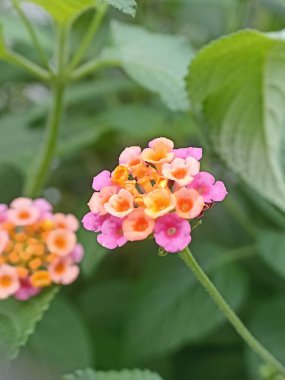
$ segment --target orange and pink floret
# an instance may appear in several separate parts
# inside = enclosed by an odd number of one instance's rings
[[[204,213],[215,202],[221,201],[227,196],[227,191],[223,182],[215,180],[212,174],[200,170],[200,161],[202,157],[202,148],[191,147],[175,149],[173,141],[161,136],[149,142],[148,147],[142,150],[139,146],[128,147],[120,154],[118,166],[112,172],[105,170],[94,177],[92,187],[94,192],[88,204],[90,212],[85,215],[82,222],[85,229],[98,233],[97,239],[100,244],[106,248],[111,249],[122,246],[129,241],[137,241],[146,239],[153,236],[157,244],[167,252],[174,253],[182,251],[191,241],[191,222],[202,217]]]
[[[76,232],[79,227],[79,222],[72,214],[53,213],[51,204],[44,199],[17,198],[8,206],[0,203],[0,299],[5,299],[9,297],[13,297],[19,300],[26,300],[38,294],[45,288],[55,284],[67,285],[75,281],[79,274],[78,264],[83,258],[83,248],[77,241]]]

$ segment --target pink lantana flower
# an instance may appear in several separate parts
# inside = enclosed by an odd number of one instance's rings
[[[84,256],[84,250],[82,245],[81,244],[77,244],[74,249],[71,253],[70,256],[75,263],[77,263],[81,262]]]
[[[133,147],[128,147],[124,149],[124,150],[119,157],[119,164],[122,165],[126,165],[133,166],[139,164],[141,161],[141,156],[140,158],[141,152],[141,148],[138,146],[131,146]]]
[[[20,284],[17,272],[15,268],[9,265],[3,264],[5,265],[0,266],[0,298],[1,300],[6,299],[18,291],[20,287]]]
[[[79,274],[79,268],[77,265],[73,265],[72,261],[68,258],[62,258],[51,264],[49,268],[48,267],[48,271],[53,282],[57,284],[69,285],[70,284],[76,280]]]
[[[104,170],[101,172],[93,178],[92,188],[96,191],[100,191],[101,190],[105,187],[110,186],[112,185],[111,176],[111,175],[110,171],[106,170]]]
[[[4,222],[5,221],[7,217],[7,213],[8,207],[4,204],[0,204],[0,223]]]
[[[175,157],[180,158],[187,159],[185,158],[192,157],[199,161],[202,157],[202,148],[196,147],[187,147],[189,148],[184,148],[174,149],[173,152],[175,153]]]
[[[26,226],[30,224],[32,224],[39,220],[41,212],[40,211],[34,204],[32,200],[28,198],[21,197],[16,199],[11,203],[10,207],[11,207],[8,211],[8,217],[11,222],[20,226]]]
[[[54,215],[54,220],[56,227],[60,228],[64,228],[69,230],[73,232],[76,232],[79,228],[79,223],[77,219],[74,215],[70,214],[66,214],[66,215],[61,213],[57,213],[55,214]]]
[[[14,294],[14,296],[17,300],[24,301],[25,301],[31,298],[40,293],[41,289],[42,288],[39,288],[33,287],[29,278],[22,278],[24,279],[20,279],[20,287],[18,291]]]
[[[115,249],[116,247],[120,247],[127,243],[127,239],[125,238],[123,234],[122,223],[122,219],[115,217],[111,216],[103,223],[102,227],[101,232],[97,237],[98,242],[104,247],[110,249]]]
[[[157,219],[154,230],[154,236],[156,243],[166,251],[172,253],[180,252],[188,246],[191,241],[191,227],[188,221],[179,217],[176,214],[172,213],[163,216]]]
[[[200,172],[195,176],[193,180],[188,187],[196,190],[199,194],[203,196],[204,202],[209,203],[220,201],[224,200],[224,199],[228,193],[223,182],[221,181],[215,181],[214,176],[207,172]]]
[[[57,228],[57,229],[48,233],[47,238],[47,246],[50,251],[56,254],[61,257],[61,256],[65,256],[69,255],[70,252],[72,252],[76,245],[76,236],[73,232],[63,228]]]
[[[82,222],[83,225],[86,230],[96,232],[100,232],[103,224],[106,219],[109,216],[104,215],[104,216],[90,212],[83,217]]]
[[[41,219],[50,219],[52,216],[52,212],[53,208],[51,204],[46,200],[42,198],[40,198],[33,201],[33,206],[34,206],[39,210]]]
[[[194,176],[198,174],[200,169],[200,164],[197,160],[192,157],[189,157],[185,159],[179,158],[175,158],[171,163],[167,163],[163,164],[162,169],[162,173],[165,178],[175,181],[180,186],[184,186],[192,182]]]

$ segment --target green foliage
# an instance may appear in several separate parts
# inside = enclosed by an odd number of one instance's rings
[[[1,166],[0,164],[0,183],[5,183],[5,186],[1,186],[0,189],[0,203],[10,203],[13,199],[17,197],[19,192],[19,189],[22,188],[23,182],[23,177],[21,172],[17,167],[10,165],[6,165],[2,164]]]
[[[242,31],[236,34],[214,42],[202,50],[192,63],[188,80],[188,87],[192,101],[198,110],[203,111],[205,120],[209,127],[208,132],[212,139],[214,149],[225,161],[231,169],[241,176],[243,180],[263,196],[283,210],[285,210],[285,183],[283,169],[281,165],[281,154],[283,131],[284,107],[282,107],[285,97],[285,85],[278,78],[284,74],[284,42],[281,34],[266,35],[255,31]]]
[[[95,8],[97,5],[97,1],[106,3],[111,5],[123,12],[130,15],[135,16],[136,10],[136,1],[134,0],[83,0],[51,0],[47,1],[43,0],[28,0],[40,6],[44,9],[61,25],[65,25],[71,22],[81,14],[85,11],[90,8]]]
[[[20,348],[25,345],[30,335],[34,332],[36,325],[40,320],[49,307],[52,300],[57,292],[56,288],[43,292],[42,294],[35,298],[25,302],[21,302],[14,300],[1,301],[0,306],[0,328],[1,344],[0,342],[1,358],[0,363],[15,359],[18,354]]]
[[[43,0],[28,0],[40,6],[48,12],[58,23],[63,25],[67,24],[75,19],[78,15],[86,10],[91,7],[93,7],[96,5],[95,0],[64,0],[66,1],[58,0],[51,0],[47,1]]]
[[[285,279],[285,249],[284,251],[285,243],[285,238],[284,233],[275,231],[267,231],[265,230],[260,232],[258,242],[259,248],[259,252],[264,260],[268,265],[270,267],[277,273]]]
[[[137,4],[135,0],[98,0],[109,4],[118,9],[124,13],[128,14],[134,17],[136,13]]]
[[[97,242],[95,234],[85,230],[81,229],[79,232],[78,238],[81,243],[85,249],[85,253],[84,258],[81,264],[82,273],[88,278],[91,277],[94,272],[100,263],[104,258],[108,251]]]
[[[44,380],[52,380],[65,373],[74,371],[78,368],[84,368],[92,365],[93,361],[93,357],[91,347],[88,331],[79,312],[75,307],[62,297],[58,297],[54,302],[39,324],[35,333],[31,338],[24,352],[28,358],[42,367],[44,371],[41,378]]]
[[[190,342],[194,342],[204,337],[218,327],[224,321],[224,317],[205,291],[184,265],[174,257],[160,258],[159,265],[153,267],[148,274],[142,280],[135,289],[134,304],[131,309],[127,326],[127,355],[132,358],[141,358],[165,354],[173,351]],[[208,250],[199,252],[199,260],[203,260],[204,268],[208,269],[216,286],[233,308],[237,309],[245,299],[247,284],[243,271],[235,265],[230,265],[220,268],[215,266],[213,256],[218,259],[218,249],[211,249],[211,257]]]
[[[6,52],[6,48],[4,38],[3,26],[0,23],[0,58],[4,57]]]
[[[123,68],[130,77],[144,87],[151,91],[158,93],[167,106],[173,110],[186,110],[189,106],[185,89],[184,78],[187,73],[187,68],[193,55],[193,51],[186,39],[180,36],[152,33],[140,27],[117,22],[113,22],[111,26],[111,31],[114,47],[102,53],[104,57],[110,57],[119,61]]]
[[[262,343],[268,349],[285,365],[285,348],[284,344],[285,336],[284,324],[285,316],[285,309],[284,298],[283,296],[279,296],[260,302],[255,309],[249,327],[255,335]],[[247,350],[248,362],[248,369],[253,380],[261,379],[260,375],[260,371],[262,364],[256,355],[251,351]]]
[[[119,372],[112,371],[108,372],[95,372],[92,370],[88,369],[83,371],[79,370],[73,375],[67,375],[62,378],[62,380],[162,380],[162,378],[158,375],[146,370],[143,371],[139,370],[123,370]]]

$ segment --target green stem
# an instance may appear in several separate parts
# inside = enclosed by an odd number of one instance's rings
[[[232,325],[238,333],[258,356],[266,363],[270,365],[276,369],[280,374],[285,375],[285,369],[283,365],[268,351],[264,348],[258,340],[253,336],[234,312],[202,269],[188,248],[187,248],[179,254],[181,258],[192,271],[200,283],[208,293],[212,299],[220,309],[228,320]]]
[[[50,169],[53,158],[55,154],[61,120],[64,107],[64,96],[66,85],[64,74],[64,68],[67,56],[66,47],[66,36],[68,31],[64,28],[59,29],[57,48],[56,52],[57,56],[57,71],[53,79],[52,94],[53,103],[52,104],[47,126],[46,135],[43,144],[42,150],[40,154],[39,159],[31,174],[28,177],[24,193],[28,196],[33,198],[39,195],[45,183],[47,175]]]
[[[42,81],[47,82],[51,79],[51,76],[49,72],[36,64],[16,53],[9,52],[5,52],[5,55],[3,56],[3,60],[14,65],[19,67],[28,72],[35,77]]]
[[[53,94],[52,92],[53,101],[45,138],[43,144],[42,150],[39,159],[38,163],[28,177],[24,192],[27,196],[32,198],[39,195],[45,182],[47,174],[50,168],[56,149],[56,145],[63,107],[64,91],[64,86],[62,85],[55,84],[53,88]]]
[[[102,23],[104,17],[106,13],[108,6],[107,2],[106,4],[99,5],[93,19],[92,20],[87,31],[80,44],[69,66],[69,70],[73,70],[80,62],[83,58],[94,36],[97,32]]]
[[[46,68],[49,68],[48,59],[38,39],[35,31],[30,21],[26,15],[23,11],[18,1],[19,0],[13,0],[13,3],[14,7],[18,13],[30,36],[33,44],[43,64]]]
[[[74,81],[78,80],[101,68],[110,67],[116,67],[121,65],[121,61],[114,59],[96,59],[94,60],[89,62],[81,66],[77,69],[71,73],[69,78]]]

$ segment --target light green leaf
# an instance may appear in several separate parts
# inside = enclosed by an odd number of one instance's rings
[[[88,331],[84,322],[81,317],[80,312],[70,303],[62,297],[58,297],[52,305],[50,309],[39,324],[35,333],[31,338],[24,352],[25,356],[42,368],[47,369],[44,379],[53,379],[65,373],[74,371],[78,368],[84,368],[93,364],[93,355]]]
[[[94,0],[36,0],[26,0],[40,6],[48,12],[58,23],[63,25],[73,21],[81,13],[88,9],[88,8],[95,7],[96,3]]]
[[[6,53],[6,48],[5,44],[3,28],[2,24],[0,24],[0,58],[4,57]]]
[[[0,334],[1,338],[0,347],[0,364],[15,359],[21,346],[25,345],[30,335],[34,332],[36,325],[41,319],[48,308],[57,291],[57,288],[55,288],[44,292],[38,296],[31,299],[31,300],[23,302],[14,300],[1,301],[0,306]]]
[[[76,374],[63,376],[61,380],[162,380],[162,378],[157,374],[151,372],[147,370],[124,370],[116,372],[117,371],[103,372],[96,372],[90,369],[85,370],[80,370],[75,373]]]
[[[101,0],[101,1],[111,5],[124,13],[128,14],[134,17],[136,13],[137,4],[135,0]]]
[[[249,324],[249,328],[256,337],[279,361],[285,365],[285,344],[284,346],[285,336],[284,322],[285,318],[285,308],[284,297],[278,297],[269,299],[260,303],[255,307],[255,311]],[[260,373],[260,368],[263,364],[252,350],[247,349],[247,359],[248,369],[252,380],[261,380]]]
[[[204,337],[218,327],[225,320],[223,315],[213,302],[209,296],[196,280],[179,258],[171,255],[160,259],[159,265],[153,267],[148,275],[143,278],[136,289],[134,299],[134,305],[130,309],[131,311],[127,325],[127,357],[131,360],[139,358],[146,358],[171,352],[190,342],[194,342]],[[243,272],[238,266],[231,264],[223,268],[216,268],[217,255],[212,247],[210,256],[207,250],[199,252],[199,261],[203,260],[205,268],[212,269],[212,278],[215,284],[227,301],[236,309],[240,306],[244,299],[247,287],[247,282]]]
[[[184,37],[162,34],[158,34],[152,33],[140,27],[117,22],[113,22],[111,26],[111,31],[114,47],[106,50],[103,54],[103,58],[110,57],[119,61],[123,68],[130,77],[144,87],[151,91],[158,93],[169,108],[173,110],[185,110],[189,107],[184,80],[190,60],[193,55],[190,45]]]
[[[262,231],[259,236],[258,240],[258,244],[259,252],[264,260],[274,271],[280,275],[285,279],[285,237],[284,233],[273,231]]]
[[[188,86],[191,98],[197,109],[203,111],[206,124],[209,126],[208,132],[212,139],[214,148],[233,171],[240,175],[245,182],[275,205],[285,211],[285,184],[284,173],[281,162],[281,149],[283,144],[285,112],[284,104],[285,100],[285,82],[279,79],[285,75],[285,43],[282,39],[282,34],[267,35],[251,30],[247,30],[221,39],[202,49],[192,63],[188,79]]]

